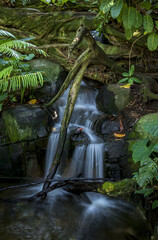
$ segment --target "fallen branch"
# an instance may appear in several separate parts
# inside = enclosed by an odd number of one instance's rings
[[[24,184],[11,186],[5,187],[0,189],[0,193],[1,191],[5,191],[11,189],[15,189],[20,188],[29,187],[41,184],[45,182],[53,183],[54,182],[59,182],[59,183],[64,181],[65,182],[69,183],[72,182],[82,182],[87,181],[85,182],[92,181],[99,181],[103,182],[105,181],[109,181],[109,179],[105,178],[77,178],[73,177],[71,178],[66,178],[54,179],[42,180],[35,182]],[[111,179],[110,179],[110,181],[115,181]]]

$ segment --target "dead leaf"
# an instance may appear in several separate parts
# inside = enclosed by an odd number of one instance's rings
[[[33,105],[40,102],[38,101],[40,100],[35,99],[32,99],[27,103]]]
[[[126,134],[122,133],[114,133],[114,136],[120,138],[122,138],[126,136]]]
[[[120,86],[120,88],[130,88],[131,85],[128,83],[128,84]]]

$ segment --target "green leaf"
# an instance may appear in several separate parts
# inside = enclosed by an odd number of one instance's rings
[[[114,19],[118,17],[122,9],[123,5],[123,0],[115,0],[115,3],[111,10],[111,15],[113,19],[114,17]]]
[[[138,29],[142,24],[143,20],[142,16],[140,12],[136,10],[135,15],[135,27],[134,25],[135,29]]]
[[[134,162],[138,162],[147,157],[152,153],[150,152],[149,151],[147,145],[147,144],[149,140],[147,139],[143,139],[141,140],[135,141],[137,142],[133,144],[131,148],[131,149],[133,152],[132,156],[134,161]]]
[[[155,200],[152,204],[152,209],[154,209],[158,207],[158,200]]]
[[[132,38],[133,34],[133,30],[131,29],[125,29],[125,36],[127,40],[130,40]]]
[[[100,11],[104,12],[102,13],[107,13],[111,8],[114,4],[114,0],[102,0],[101,3],[100,7]]]
[[[154,25],[153,20],[151,16],[152,15],[145,15],[143,21],[143,25],[145,32],[150,33],[153,29]]]
[[[148,10],[151,8],[151,3],[148,1],[143,1],[145,2],[141,2],[139,5],[140,7],[145,9]]]
[[[130,76],[132,76],[134,72],[135,68],[135,66],[133,64],[130,68],[129,72]]]
[[[124,78],[122,79],[117,83],[120,83],[128,81],[128,78]]]
[[[144,194],[144,196],[147,196],[154,192],[154,189],[152,188],[145,188],[147,189],[143,189],[135,191],[135,193],[140,194]]]
[[[128,81],[129,84],[132,85],[134,81],[133,82],[132,78],[129,78]]]
[[[149,50],[152,51],[156,50],[158,46],[158,34],[154,32],[155,33],[150,33],[147,40],[147,45]]]
[[[143,130],[144,130],[150,134],[151,135],[155,137],[158,137],[158,119],[156,120],[144,123],[142,126]]]
[[[135,23],[135,18],[136,12],[135,8],[131,7],[126,7],[128,8],[124,8],[122,15],[122,19],[123,23],[125,29],[131,29],[133,25],[134,27]]]
[[[131,80],[132,78],[133,82],[140,83],[141,85],[142,82],[143,81],[135,77],[131,77]]]
[[[130,76],[129,73],[125,72],[121,74],[123,75],[121,76],[128,77]]]

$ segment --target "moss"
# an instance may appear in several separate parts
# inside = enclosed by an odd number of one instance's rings
[[[102,187],[98,189],[98,191],[104,194],[115,197],[126,194],[128,194],[134,191],[135,180],[131,179],[124,179],[124,180],[117,182],[105,182],[102,186]]]
[[[19,124],[18,123],[14,117],[13,115],[8,112],[4,112],[3,114],[3,118],[5,123],[7,133],[11,142],[13,143],[23,140],[30,139],[28,138],[32,137],[33,133],[31,129],[27,127],[24,129],[20,128]]]

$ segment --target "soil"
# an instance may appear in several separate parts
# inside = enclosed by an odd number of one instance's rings
[[[141,91],[142,93],[142,85],[132,85],[131,88],[132,97],[132,101],[125,107],[121,114],[123,118],[127,124],[129,129],[128,130],[130,131],[139,119],[143,116],[150,113],[154,113],[158,112],[158,101],[154,100],[148,101],[149,102],[144,102],[144,100]]]

